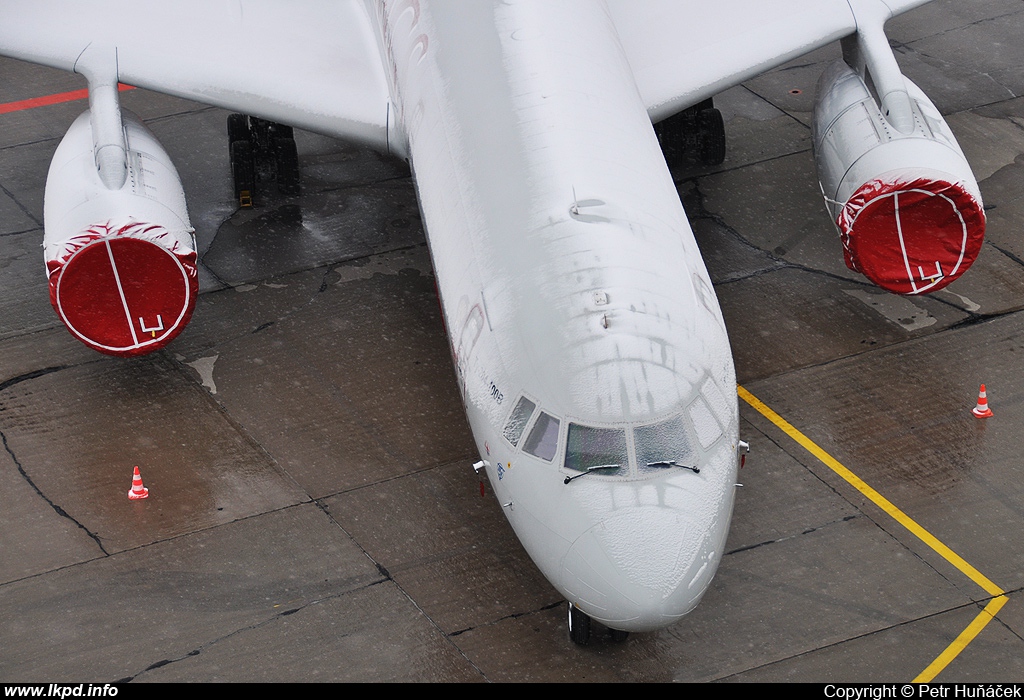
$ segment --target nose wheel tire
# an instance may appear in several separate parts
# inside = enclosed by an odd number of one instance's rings
[[[609,633],[611,638],[613,642],[618,643],[624,642],[628,639],[629,635],[628,631],[617,630],[613,629],[609,629]]]
[[[591,635],[591,621],[590,617],[576,607],[570,602],[568,605],[568,628],[569,636],[572,642],[578,645],[588,645]]]

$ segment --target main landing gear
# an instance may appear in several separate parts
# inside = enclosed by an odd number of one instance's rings
[[[237,113],[228,115],[227,126],[235,197],[241,207],[251,207],[258,186],[276,179],[278,191],[285,195],[298,195],[300,179],[297,154],[292,127]]]
[[[701,164],[706,166],[722,164],[726,154],[726,146],[724,122],[721,112],[713,106],[713,99],[708,99],[654,125],[655,132],[658,138],[667,162],[671,166],[679,165],[687,152],[694,153]]]
[[[592,619],[569,601],[568,605],[568,630],[571,641],[580,646],[589,644],[592,632]],[[630,636],[628,632],[609,628],[608,632],[613,642],[620,643],[625,641]]]

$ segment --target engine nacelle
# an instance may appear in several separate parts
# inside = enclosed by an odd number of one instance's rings
[[[819,80],[815,107],[813,143],[820,185],[828,208],[840,232],[847,266],[886,290],[901,294],[920,294],[939,290],[962,275],[978,256],[983,240],[986,219],[977,182],[956,140],[936,108],[918,87],[905,78],[915,123],[911,133],[900,133],[887,121],[861,77],[841,60],[828,67]]]
[[[89,111],[74,122],[54,154],[47,178],[44,203],[44,251],[52,306],[71,333],[89,347],[107,354],[123,356],[143,355],[163,347],[185,328],[192,315],[198,291],[195,244],[180,179],[166,152],[148,129],[133,114],[122,112],[127,149],[127,177],[120,189],[109,189],[99,178]]]

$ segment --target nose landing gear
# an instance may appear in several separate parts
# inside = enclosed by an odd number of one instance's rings
[[[567,621],[569,636],[572,642],[581,646],[589,645],[592,634],[592,621],[590,617],[571,602],[567,604],[568,610],[568,617]],[[624,642],[629,636],[628,632],[609,628],[608,632],[613,642],[618,643]]]
[[[568,630],[571,641],[578,645],[585,645],[589,644],[591,633],[591,621],[590,617],[569,602],[568,605]]]

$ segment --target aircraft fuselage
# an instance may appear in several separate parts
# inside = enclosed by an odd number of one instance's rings
[[[413,169],[459,383],[474,436],[496,496],[528,553],[555,587],[585,612],[617,630],[640,631],[666,626],[694,608],[707,588],[722,556],[734,499],[738,437],[735,373],[720,307],[605,5],[584,0],[570,3],[383,3],[376,9],[385,61],[389,63],[393,104]]]

